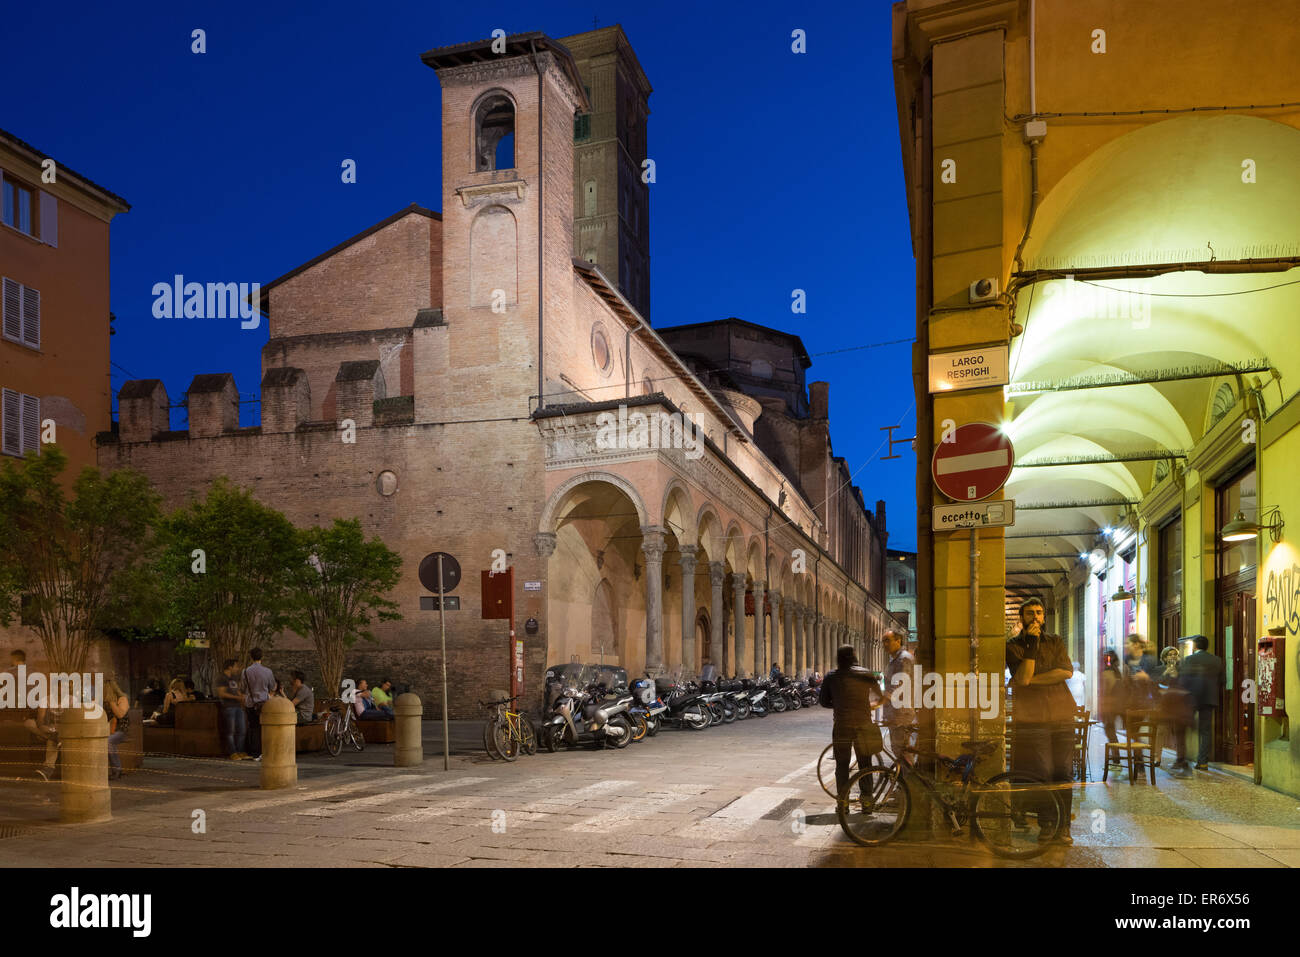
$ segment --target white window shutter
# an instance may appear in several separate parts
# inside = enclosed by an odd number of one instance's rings
[[[41,341],[40,330],[40,294],[38,290],[24,286],[22,300],[23,331],[22,338],[24,344],[39,349]]]
[[[3,280],[3,337],[17,341],[21,340],[22,319],[21,310],[21,284],[6,277]]]
[[[22,440],[23,452],[34,451],[39,451],[40,445],[40,399],[35,396],[22,394]]]
[[[21,437],[21,424],[20,393],[7,389],[2,389],[3,403],[3,416],[1,429],[2,433],[2,450],[4,454],[20,455],[22,450]]]
[[[57,248],[58,220],[58,200],[54,195],[42,190],[40,194],[39,205],[39,218],[40,240],[44,243]]]

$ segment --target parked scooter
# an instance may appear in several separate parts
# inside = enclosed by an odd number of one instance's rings
[[[711,716],[700,694],[688,691],[686,687],[679,685],[671,678],[654,679],[659,703],[666,706],[666,710],[660,715],[661,722],[668,727],[702,730],[711,724]]]
[[[568,685],[563,688],[553,706],[553,712],[544,719],[539,730],[539,742],[551,753],[563,747],[575,747],[581,744],[593,744],[623,749],[631,743],[633,731],[627,712],[634,699],[630,693],[607,698],[604,685],[595,685],[580,691],[576,686]]]
[[[640,740],[645,736],[655,736],[660,728],[662,715],[669,709],[656,699],[654,683],[649,678],[639,678],[632,681],[630,692],[634,699],[629,709],[629,714],[634,722],[639,721],[644,723],[645,729],[644,734],[634,734],[634,741]]]

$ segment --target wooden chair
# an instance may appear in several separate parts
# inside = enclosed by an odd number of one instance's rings
[[[1074,718],[1074,746],[1072,766],[1072,779],[1087,783],[1089,775],[1089,759],[1090,713],[1084,708],[1076,708]]]
[[[1136,711],[1124,713],[1125,742],[1106,742],[1106,761],[1103,773],[1103,781],[1107,780],[1108,772],[1113,763],[1122,766],[1127,763],[1130,785],[1140,773],[1139,767],[1145,766],[1149,773],[1150,784],[1155,785],[1156,751],[1159,724],[1153,711]],[[1117,759],[1112,763],[1112,754]]]

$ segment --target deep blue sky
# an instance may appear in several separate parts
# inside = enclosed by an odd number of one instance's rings
[[[880,462],[881,425],[902,421],[901,437],[914,434],[908,344],[830,355],[818,353],[913,336],[913,271],[892,84],[888,0],[846,6],[781,3],[556,3],[261,2],[104,4],[77,1],[50,10],[39,4],[16,4],[6,13],[0,126],[133,203],[112,225],[113,389],[130,377],[159,377],[176,402],[196,373],[231,371],[246,398],[255,397],[267,327],[241,332],[236,321],[153,319],[151,287],[179,273],[198,281],[269,281],[412,202],[440,209],[440,87],[418,55],[429,48],[489,37],[494,28],[559,36],[620,22],[652,83],[649,153],[658,166],[650,197],[652,310],[656,327],[736,316],[799,334],[814,360],[808,378],[829,380],[834,452],[846,457],[869,505],[884,497],[890,509],[891,546],[914,549],[914,456]],[[342,159],[358,161],[358,184],[340,183]],[[790,313],[794,288],[808,291],[808,314]],[[806,30],[808,53],[791,53],[791,30]],[[207,32],[207,54],[189,52],[195,27]],[[244,424],[257,422],[257,405],[244,406]]]

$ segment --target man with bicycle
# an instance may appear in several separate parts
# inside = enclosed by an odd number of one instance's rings
[[[1061,807],[1061,822],[1057,834],[1039,833],[1038,841],[1072,845],[1070,833],[1071,793],[1075,703],[1066,683],[1073,673],[1073,666],[1064,642],[1060,637],[1046,632],[1044,604],[1037,598],[1029,598],[1020,605],[1021,630],[1006,645],[1006,665],[1012,676],[1013,723],[1012,727],[1011,770],[1033,774],[1047,782],[1064,782],[1066,786],[1056,791]]]
[[[856,751],[859,768],[868,768],[872,755],[883,749],[883,741],[879,730],[872,721],[872,712],[880,703],[883,696],[873,673],[857,666],[854,647],[844,644],[837,649],[837,668],[825,677],[819,693],[819,702],[822,707],[834,709],[832,738],[833,752],[836,764],[836,792],[842,799],[850,777],[851,754]]]

